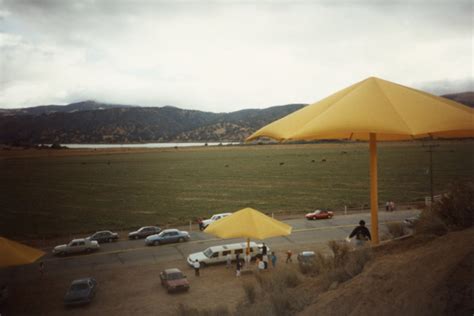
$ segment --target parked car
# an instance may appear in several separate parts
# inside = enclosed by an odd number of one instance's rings
[[[210,247],[203,251],[191,254],[188,256],[187,261],[190,266],[192,266],[196,259],[200,262],[201,266],[204,266],[209,264],[226,262],[227,254],[230,254],[232,260],[235,260],[237,254],[239,254],[241,259],[244,259],[244,255],[248,244],[244,242]],[[261,253],[262,248],[264,244],[258,244],[254,242],[250,242],[250,254],[252,259]],[[270,249],[267,245],[267,253],[270,253]]]
[[[222,214],[217,214],[213,215],[210,219],[206,219],[202,221],[202,225],[200,227],[201,230],[203,230],[209,225],[214,222],[227,216],[232,215],[232,213],[220,213]]]
[[[420,219],[420,214],[419,214],[412,217],[406,218],[403,223],[404,223],[405,226],[409,228],[413,228]]]
[[[63,255],[79,253],[86,252],[91,252],[99,249],[100,247],[97,241],[90,240],[86,239],[73,239],[73,240],[66,245],[66,244],[56,246],[53,250],[53,254],[56,255]]]
[[[188,291],[190,287],[188,281],[186,277],[178,268],[174,268],[164,270],[160,274],[160,278],[162,286],[166,288],[168,292],[181,291]]]
[[[300,266],[310,266],[314,264],[315,264],[315,262],[316,256],[314,251],[302,251],[304,252],[300,252],[297,256],[297,259]]]
[[[99,243],[109,242],[116,241],[118,240],[119,236],[118,234],[110,231],[98,231],[92,235],[86,238],[86,239],[90,240],[94,240],[98,242]]]
[[[331,211],[319,210],[315,210],[314,212],[308,213],[305,215],[306,219],[310,220],[323,219],[331,219],[334,215],[335,214]]]
[[[136,239],[145,238],[151,235],[157,234],[160,233],[161,229],[159,227],[155,226],[144,226],[146,227],[142,227],[136,231],[130,232],[128,235],[129,239]]]
[[[64,298],[64,304],[69,306],[73,305],[77,305],[86,304],[90,303],[96,293],[97,286],[97,282],[94,278],[88,277],[89,278],[78,279],[73,281],[70,286]]]
[[[145,243],[147,245],[158,245],[168,243],[172,243],[188,241],[190,237],[189,233],[185,231],[181,231],[177,229],[167,229],[162,231],[158,234],[151,235],[147,237],[146,236]]]

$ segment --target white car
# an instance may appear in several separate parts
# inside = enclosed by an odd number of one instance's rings
[[[232,213],[220,213],[222,214],[217,214],[213,215],[210,219],[207,219],[203,220],[201,225],[200,229],[203,230],[209,225],[214,222],[223,218],[227,216],[232,215]]]
[[[56,246],[52,251],[54,255],[64,255],[85,252],[91,252],[99,249],[100,247],[97,241],[85,239],[84,238],[82,239],[73,239],[70,243],[66,245],[66,244]]]
[[[193,263],[197,260],[203,266],[210,264],[226,262],[228,253],[231,255],[231,260],[235,260],[237,253],[243,261],[247,245],[246,241],[242,243],[237,243],[210,247],[203,251],[191,254],[188,256],[187,261],[190,266],[193,266]],[[263,244],[258,244],[254,242],[250,242],[250,254],[251,258],[255,258],[257,255],[261,255]],[[270,249],[267,245],[267,254],[270,254]]]

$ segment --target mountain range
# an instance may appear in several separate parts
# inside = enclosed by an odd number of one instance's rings
[[[305,106],[307,104],[291,104],[271,107],[264,109],[249,109],[226,113],[216,113],[182,109],[171,106],[157,107],[144,107],[128,105],[99,103],[94,101],[85,101],[62,106],[58,105],[47,105],[18,109],[0,109],[0,144],[22,145],[62,143],[130,143],[159,142],[209,142],[242,141],[253,132],[265,125]],[[442,96],[474,108],[474,92],[466,92]]]

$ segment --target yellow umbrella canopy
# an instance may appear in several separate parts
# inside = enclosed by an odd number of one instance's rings
[[[276,121],[265,126],[246,139],[249,141],[263,136],[281,140],[353,139],[370,141],[371,208],[371,216],[373,243],[378,244],[378,216],[377,159],[376,140],[400,140],[430,137],[437,138],[451,138],[474,137],[474,118],[473,109],[453,101],[394,83],[374,77],[370,77],[344,89],[320,101],[305,107]]]
[[[348,139],[369,140],[369,133],[376,133],[378,140],[399,140],[416,138],[433,137],[453,138],[474,136],[474,118],[472,109],[456,102],[374,77],[370,77],[338,92],[320,101],[305,107],[293,113],[262,128],[246,139],[248,141],[264,136],[280,140]]]
[[[2,237],[0,237],[0,268],[28,264],[35,262],[39,258],[46,254],[42,251]]]
[[[212,234],[221,238],[238,238],[242,237],[262,240],[268,238],[279,236],[283,236],[291,234],[292,227],[284,223],[274,219],[252,208],[245,208],[219,220],[209,225],[204,231],[204,232]]]

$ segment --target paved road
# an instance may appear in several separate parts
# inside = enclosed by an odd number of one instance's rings
[[[182,259],[184,260],[191,253],[203,250],[210,246],[236,242],[242,242],[242,239],[231,239],[223,240],[199,231],[191,231],[191,241],[183,243],[150,247],[144,246],[144,240],[120,241],[109,244],[102,244],[99,251],[91,254],[62,257],[58,258],[48,254],[43,259],[49,271],[61,272],[71,269],[88,267],[93,268],[105,265],[130,265],[144,263],[164,262]],[[352,230],[358,223],[360,219],[364,219],[370,229],[370,213],[359,213],[361,214],[341,215],[329,220],[308,221],[304,219],[293,219],[284,221],[293,227],[291,236],[271,238],[264,241],[271,247],[290,249],[296,244],[325,243],[330,240],[340,240],[348,236]],[[379,216],[379,230],[381,236],[386,230],[385,222],[399,222],[420,212],[416,210],[401,210],[393,212],[380,211]],[[36,264],[17,268],[18,272],[27,274],[37,269]]]

